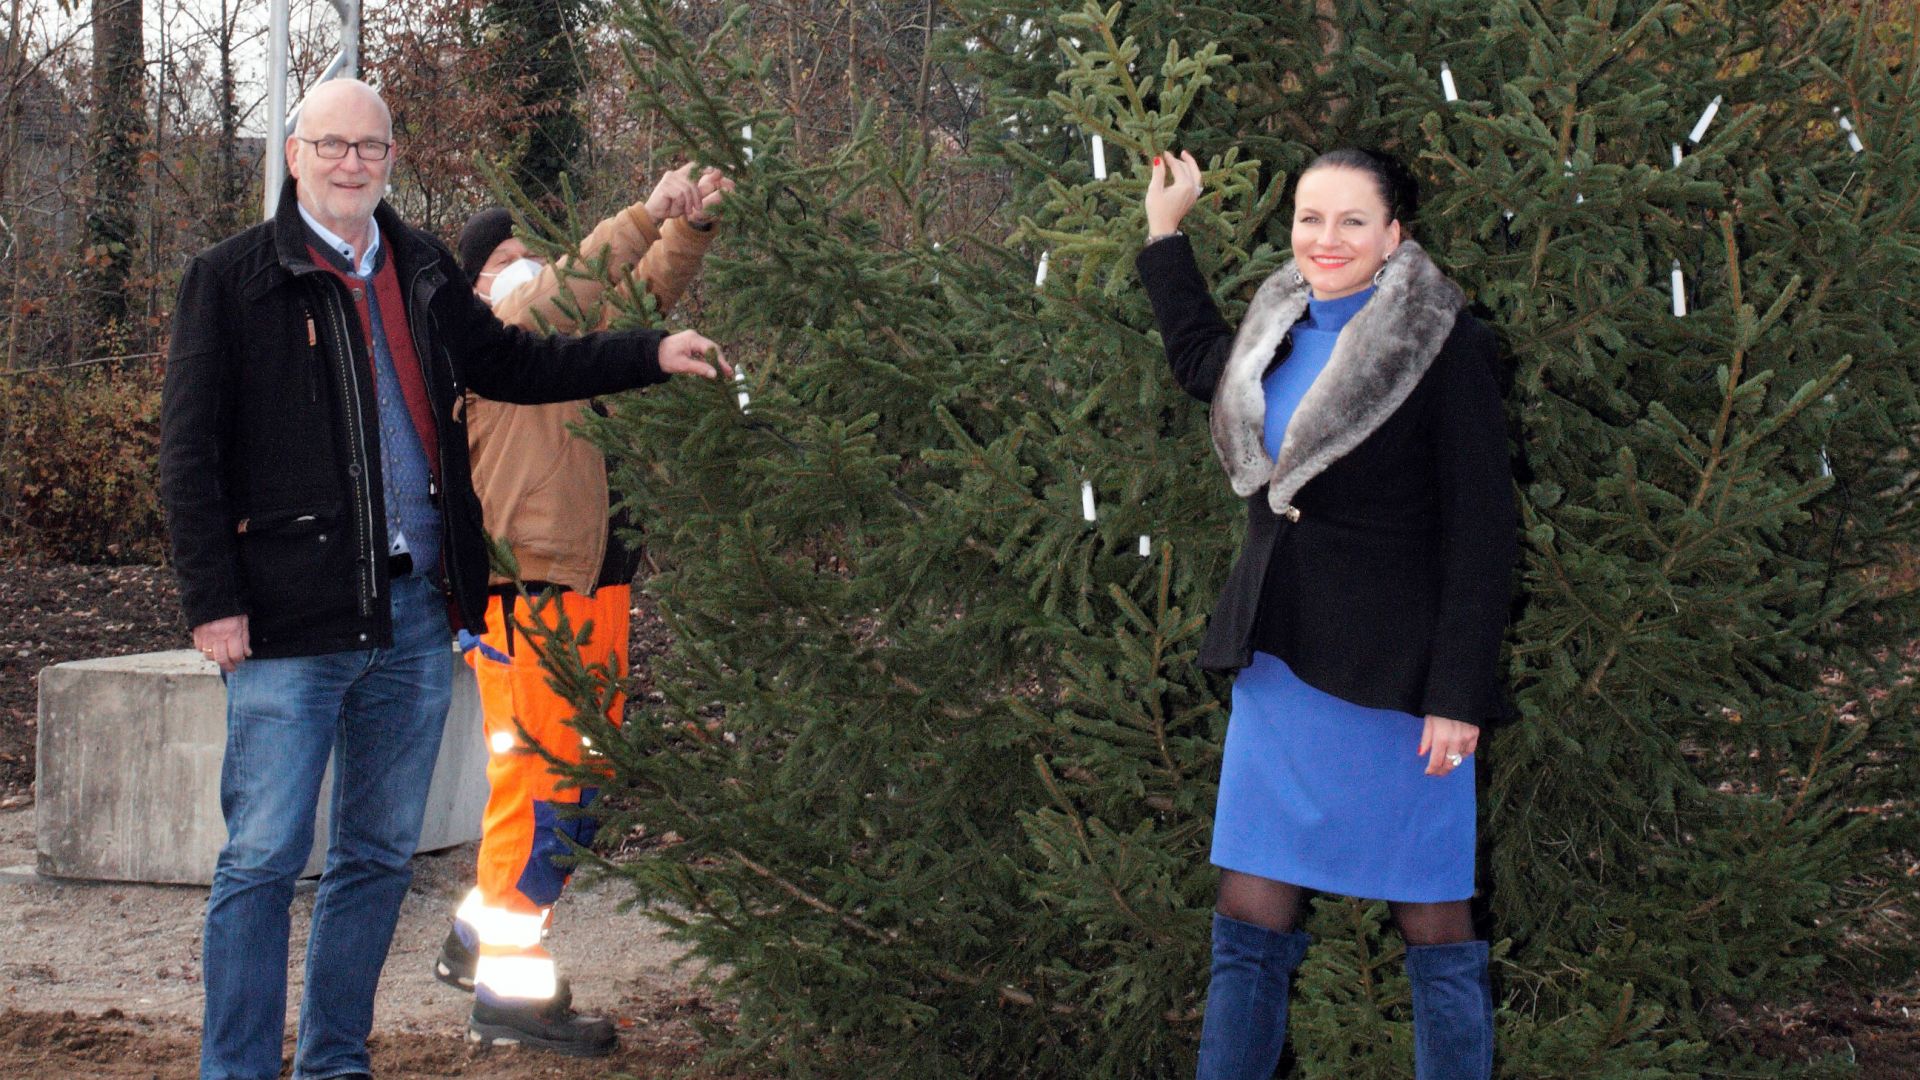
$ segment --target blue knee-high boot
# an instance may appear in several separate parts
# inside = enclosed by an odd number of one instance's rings
[[[1469,941],[1460,943],[1407,947],[1404,959],[1412,990],[1416,1080],[1489,1080],[1492,1074],[1494,1034],[1492,997],[1488,971],[1489,949],[1487,941]]]
[[[1197,1080],[1270,1080],[1279,1061],[1286,1034],[1290,983],[1311,939],[1303,932],[1278,932],[1215,913],[1212,930],[1212,966],[1198,1059]]]

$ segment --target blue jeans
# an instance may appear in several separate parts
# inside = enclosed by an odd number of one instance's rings
[[[370,1071],[367,1047],[376,988],[405,895],[450,698],[453,657],[442,595],[424,576],[394,580],[390,601],[394,630],[393,647],[314,656],[244,661],[227,679],[227,733],[220,797],[229,835],[219,859],[207,908],[203,950],[205,1002],[201,1080],[271,1080],[280,1074],[285,1017],[290,908],[294,885],[311,851],[319,787],[330,757],[334,764],[327,859],[314,901],[293,1077],[314,1080]]]

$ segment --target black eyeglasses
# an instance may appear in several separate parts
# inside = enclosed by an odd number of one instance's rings
[[[387,158],[392,144],[384,141],[369,139],[352,142],[335,137],[325,137],[318,139],[294,136],[314,146],[316,154],[322,159],[333,160],[343,159],[351,147],[362,161],[379,161]]]

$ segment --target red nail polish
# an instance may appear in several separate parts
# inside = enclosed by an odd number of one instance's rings
[[[1157,155],[1153,160],[1152,164],[1157,167],[1161,164],[1161,158]]]

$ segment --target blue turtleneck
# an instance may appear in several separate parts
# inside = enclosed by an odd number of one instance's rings
[[[1376,291],[1370,286],[1354,294],[1333,300],[1309,299],[1307,317],[1295,324],[1291,331],[1292,347],[1286,359],[1263,380],[1265,402],[1264,441],[1268,455],[1277,457],[1288,423],[1300,402],[1329,360],[1341,330]]]

